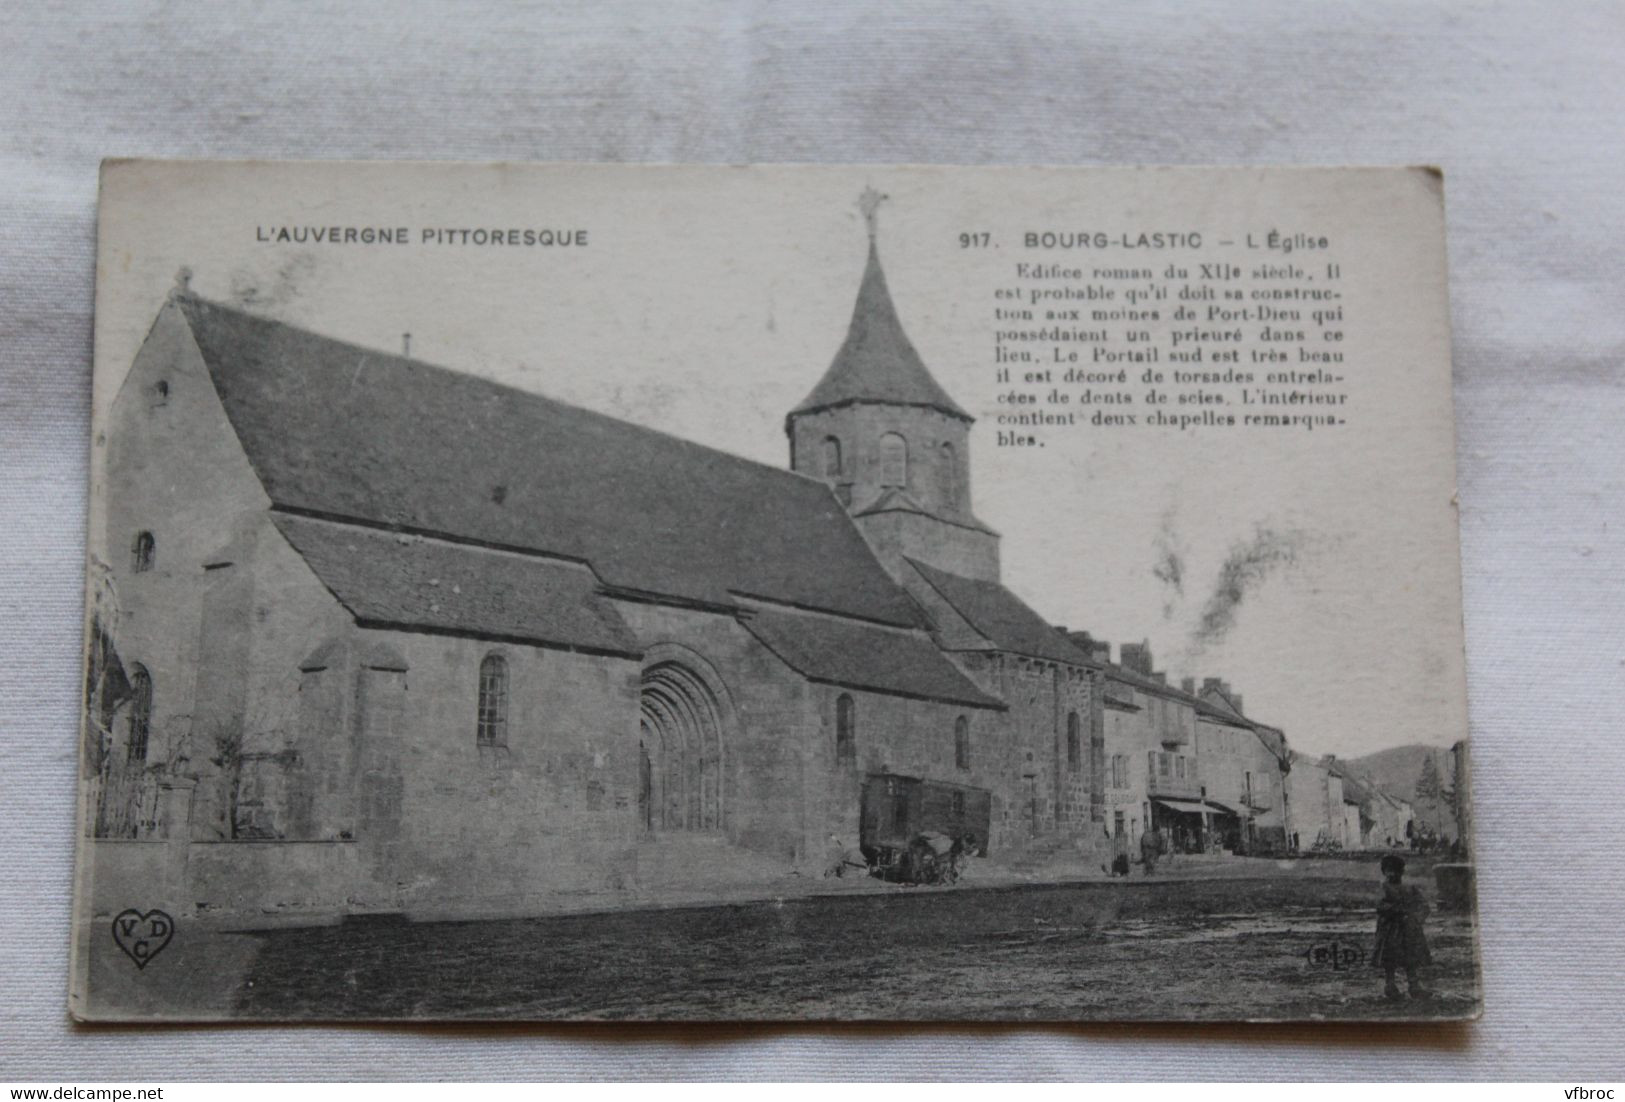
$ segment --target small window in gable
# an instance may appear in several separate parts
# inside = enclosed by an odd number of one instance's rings
[[[155,540],[152,532],[143,530],[137,534],[132,546],[133,568],[136,573],[149,571],[153,568],[155,557]]]
[[[480,671],[477,724],[477,744],[481,746],[505,747],[508,710],[508,672],[506,660],[501,655],[491,654],[482,661]]]
[[[1076,772],[1081,768],[1081,723],[1077,712],[1069,712],[1067,720],[1067,762],[1069,771]]]

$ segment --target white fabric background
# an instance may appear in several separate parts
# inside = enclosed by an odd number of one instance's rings
[[[1347,3],[1134,4],[727,4],[512,8],[498,4],[121,5],[83,16],[63,6],[5,1],[0,13],[0,746],[0,1079],[616,1077],[1574,1078],[1625,1073],[1624,801],[1625,610],[1625,280],[1625,9],[1619,5]],[[702,161],[1439,163],[1447,171],[1460,473],[1487,1015],[1479,1026],[1443,1029],[1089,1027],[1021,1030],[430,1028],[74,1029],[65,1015],[97,161],[104,155]]]

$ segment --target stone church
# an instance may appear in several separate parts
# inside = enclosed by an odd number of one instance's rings
[[[1000,582],[999,535],[974,515],[968,414],[938,385],[902,327],[872,237],[849,328],[825,374],[786,418],[790,469],[779,469],[493,382],[313,334],[177,290],[159,313],[114,404],[103,444],[109,555],[95,613],[90,728],[103,734],[103,801],[121,770],[140,774],[115,876],[153,875],[199,910],[420,911],[461,903],[520,909],[540,899],[641,892],[692,854],[779,870],[816,870],[833,837],[857,841],[866,780],[911,777],[974,795],[986,810],[980,852],[997,857],[1090,840],[1152,824],[1147,798],[1107,799],[1128,784],[1107,712],[1155,712],[1157,695],[1205,708],[1152,671],[1111,664],[1097,643],[1049,624]],[[1207,706],[1206,720],[1250,732],[1250,720]],[[139,860],[128,849],[154,838],[168,843]],[[1132,763],[1155,771],[1138,733]]]

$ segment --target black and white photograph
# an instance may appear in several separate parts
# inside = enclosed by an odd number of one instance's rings
[[[85,1020],[1398,1020],[1475,1018],[1481,1009],[1440,174],[1434,169],[1029,169],[283,164],[112,161],[103,166],[72,1014]]]

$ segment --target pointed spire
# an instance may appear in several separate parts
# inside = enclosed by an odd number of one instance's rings
[[[887,287],[876,244],[876,210],[885,196],[868,187],[858,201],[870,236],[867,262],[846,338],[828,370],[809,396],[791,412],[791,416],[852,403],[881,403],[930,407],[967,422],[973,420],[937,383],[905,333]]]

